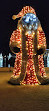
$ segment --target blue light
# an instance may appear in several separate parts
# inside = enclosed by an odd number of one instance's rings
[[[25,19],[25,22],[28,23],[29,23],[29,19],[28,15]]]
[[[38,18],[39,17],[35,17],[37,16],[32,13],[28,13],[24,15],[22,19],[22,25],[26,26],[27,29],[32,30],[30,29],[36,30],[37,29],[40,22]]]

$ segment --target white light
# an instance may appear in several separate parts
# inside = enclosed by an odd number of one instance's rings
[[[28,31],[29,34],[31,34],[31,31]]]
[[[35,19],[32,20],[35,21],[36,21],[36,17]]]
[[[29,23],[27,22],[29,22],[29,17],[26,17],[25,22]]]

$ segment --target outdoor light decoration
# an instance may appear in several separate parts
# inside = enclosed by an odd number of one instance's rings
[[[44,68],[43,55],[46,49],[46,40],[44,32],[42,28],[39,20],[37,16],[36,15],[35,10],[30,6],[26,6],[21,10],[22,11],[17,14],[19,15],[13,15],[12,18],[14,20],[17,18],[21,17],[19,21],[18,22],[17,29],[14,31],[13,32],[11,36],[9,45],[11,50],[12,50],[12,52],[16,54],[16,57],[14,66],[13,75],[11,77],[9,82],[13,84],[20,84],[27,85],[25,84],[30,85],[35,85],[42,84],[46,84],[49,80],[46,76],[45,70]],[[17,53],[16,47],[20,48],[20,51]]]

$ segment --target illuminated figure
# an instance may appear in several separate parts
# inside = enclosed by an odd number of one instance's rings
[[[17,29],[14,31],[13,32],[11,36],[9,45],[12,52],[16,54],[16,57],[14,67],[13,74],[10,79],[10,83],[13,84],[21,84],[26,85],[24,84],[31,85],[46,84],[49,82],[49,80],[46,76],[44,65],[43,59],[43,55],[46,49],[46,40],[44,32],[42,28],[39,20],[37,16],[36,15],[35,10],[30,6],[26,6],[17,14],[19,15],[13,15],[12,19],[13,17],[14,21],[15,19],[21,17],[19,21],[18,22]],[[20,50],[17,54],[17,48],[21,49]]]

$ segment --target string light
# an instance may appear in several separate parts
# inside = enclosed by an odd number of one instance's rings
[[[33,58],[34,52],[34,44],[33,40],[34,42],[35,33],[33,30],[32,33],[29,33],[27,30],[25,34],[26,38],[26,47],[28,58],[26,68],[26,73],[25,71],[26,74],[24,79],[22,80],[24,81],[20,81],[20,84],[25,85],[25,84],[30,85],[38,85],[39,83],[39,82],[36,76],[35,67]],[[13,32],[10,39],[10,45],[12,42],[16,42],[15,41],[19,44],[20,48],[20,52],[17,53],[16,56],[14,67],[13,74],[14,72],[14,76],[12,77],[16,76],[14,77],[17,78],[20,76],[22,63],[22,46],[21,48],[22,44],[22,41],[21,43],[22,40],[21,41],[22,38],[22,29],[20,25],[17,30],[13,31]],[[38,42],[38,49],[42,46],[44,45],[45,49],[46,47],[46,40],[44,32],[41,30],[42,31],[39,30],[40,28],[38,30],[37,36],[38,34],[37,38]],[[39,70],[40,72],[41,77],[44,76],[46,77],[46,74],[44,68],[43,55],[38,55]],[[25,59],[23,62],[24,64]],[[22,11],[24,12],[23,9]]]

